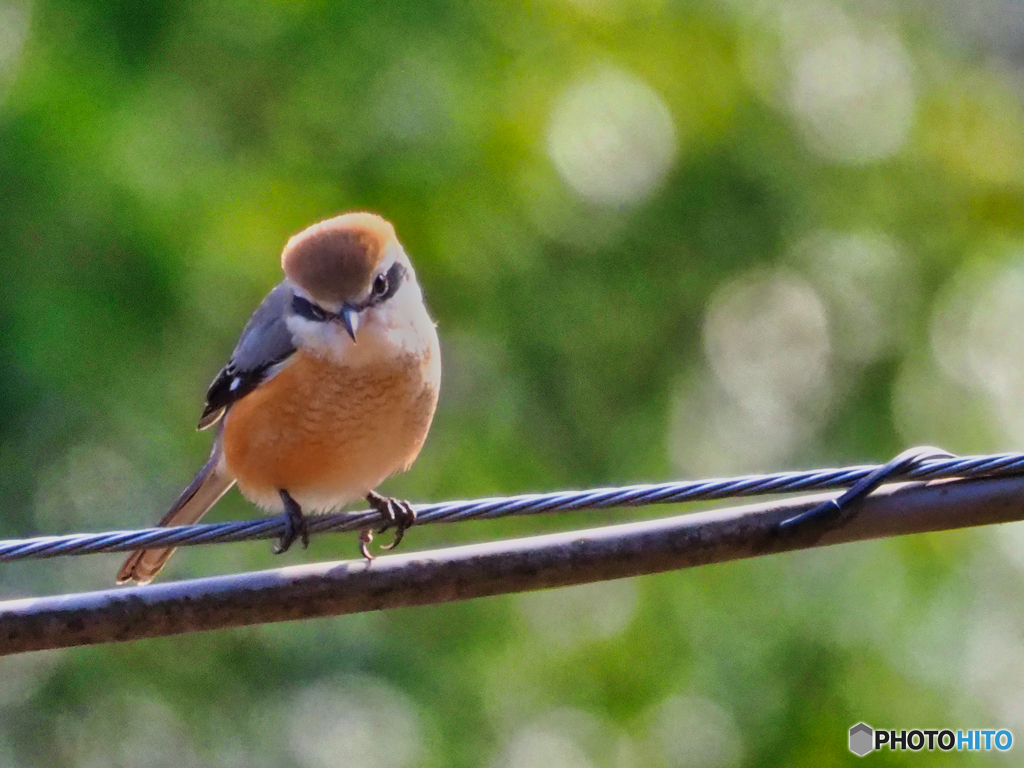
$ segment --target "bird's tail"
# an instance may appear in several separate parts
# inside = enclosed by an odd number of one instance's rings
[[[218,434],[209,459],[157,525],[161,527],[179,526],[195,523],[231,488],[235,481],[227,472],[223,464],[222,443]],[[117,574],[116,582],[121,585],[130,582],[146,585],[156,576],[174,552],[175,547],[136,550],[128,557]]]

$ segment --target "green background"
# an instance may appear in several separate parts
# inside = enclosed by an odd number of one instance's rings
[[[280,278],[278,255],[288,235],[344,210],[373,209],[393,221],[415,264],[442,341],[445,380],[433,431],[415,468],[383,488],[418,501],[884,460],[913,443],[977,453],[1022,448],[1024,369],[1024,120],[1020,5],[1011,1],[826,3],[795,0],[452,2],[0,2],[0,536],[13,537],[146,526],[156,520],[206,456],[210,436],[193,432],[204,393],[254,306]],[[824,765],[847,759],[846,729],[860,719],[879,727],[1009,728],[1024,739],[1024,538],[1015,526],[847,546],[544,593],[0,659],[0,766],[499,766],[503,768]],[[172,560],[166,580],[354,556],[352,536],[324,536],[278,560],[266,542],[191,549]],[[112,554],[0,566],[0,596],[7,598],[108,588],[121,558]],[[408,550],[634,517],[624,511],[413,529]],[[873,762],[973,764],[1006,756],[883,754]],[[211,514],[212,520],[251,517],[256,511],[233,491]]]

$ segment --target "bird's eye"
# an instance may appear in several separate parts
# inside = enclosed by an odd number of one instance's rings
[[[373,295],[375,297],[380,297],[385,295],[388,291],[389,285],[389,281],[386,274],[380,274],[375,278],[372,289]]]
[[[322,322],[328,320],[328,314],[319,306],[297,295],[293,300],[292,306],[294,311],[300,316],[316,322]]]

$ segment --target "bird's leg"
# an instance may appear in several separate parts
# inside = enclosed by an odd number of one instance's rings
[[[306,519],[300,506],[285,489],[281,489],[279,493],[284,505],[285,530],[278,543],[273,546],[272,550],[274,554],[281,554],[288,551],[297,538],[301,539],[304,549],[309,547],[309,533]]]
[[[385,518],[385,522],[375,533],[384,533],[391,525],[395,525],[395,535],[392,542],[381,548],[385,550],[391,550],[398,546],[404,537],[405,530],[416,522],[416,512],[407,501],[383,496],[372,491],[366,495],[367,503]],[[373,538],[374,532],[372,528],[367,528],[360,532],[360,550],[365,559],[372,560],[373,556],[369,553],[368,546]]]

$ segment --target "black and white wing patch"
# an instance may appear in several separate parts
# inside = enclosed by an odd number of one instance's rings
[[[200,418],[198,429],[203,430],[217,423],[224,414],[230,405],[251,392],[265,379],[270,368],[284,360],[278,360],[253,370],[237,370],[231,362],[221,371],[212,383],[207,393],[205,406]]]
[[[251,392],[271,373],[271,369],[283,362],[295,352],[295,347],[285,321],[286,311],[293,299],[292,289],[285,282],[272,290],[256,310],[244,328],[230,360],[213,381],[207,393],[205,406],[197,428],[202,430],[216,424],[232,404]]]

